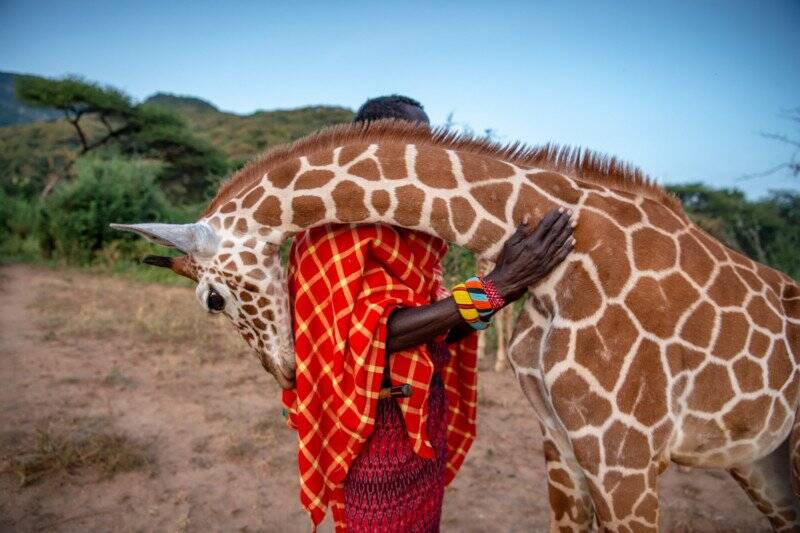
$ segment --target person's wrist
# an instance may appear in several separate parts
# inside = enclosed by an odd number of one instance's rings
[[[510,298],[513,293],[513,289],[509,285],[503,278],[501,274],[500,276],[495,270],[483,277],[492,283],[495,287],[500,295],[506,303],[511,302]]]

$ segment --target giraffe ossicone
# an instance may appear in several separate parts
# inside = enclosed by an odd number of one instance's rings
[[[210,229],[218,245],[213,255],[189,254],[164,264],[198,282],[197,295],[205,309],[226,314],[283,387],[291,387],[294,364],[288,294],[279,255],[279,244],[301,230],[327,223],[383,223],[423,231],[464,246],[491,261],[525,215],[534,223],[555,206],[572,209],[577,215],[576,246],[564,263],[530,291],[511,340],[509,359],[525,395],[536,412],[544,434],[553,530],[589,530],[595,522],[607,530],[657,530],[658,522],[657,478],[669,462],[728,469],[777,530],[800,528],[800,431],[797,414],[800,385],[800,287],[788,277],[726,248],[689,221],[677,200],[636,170],[612,158],[555,147],[501,146],[418,125],[384,121],[335,127],[267,153],[234,175],[221,189],[197,223]]]

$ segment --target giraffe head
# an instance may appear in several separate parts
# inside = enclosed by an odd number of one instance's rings
[[[279,246],[272,243],[259,242],[255,237],[244,235],[235,236],[226,232],[223,234],[204,221],[191,224],[111,224],[113,228],[137,233],[158,244],[178,249],[185,254],[177,258],[150,256],[144,260],[148,264],[171,268],[174,272],[197,282],[195,294],[201,306],[210,314],[223,314],[229,318],[245,340],[254,349],[266,370],[272,374],[283,388],[288,389],[294,386],[295,366],[287,286],[280,260]]]

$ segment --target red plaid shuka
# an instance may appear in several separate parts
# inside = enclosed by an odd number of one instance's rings
[[[289,412],[289,425],[297,430],[299,439],[298,463],[301,482],[301,500],[316,527],[324,517],[327,505],[331,507],[337,531],[344,531],[343,483],[349,468],[373,429],[384,370],[386,329],[389,315],[398,306],[412,307],[431,303],[440,288],[440,278],[435,274],[447,249],[445,241],[429,235],[383,225],[316,227],[296,237],[290,254],[289,287],[293,308],[296,361],[296,389],[284,392],[283,401]],[[477,395],[476,336],[472,335],[451,349],[450,363],[441,371],[448,404],[446,484],[453,479],[474,439]],[[408,383],[412,385],[412,396],[398,400],[414,451],[422,457],[430,458],[434,455],[426,434],[427,394],[433,373],[433,364],[426,346],[395,353],[391,356],[391,379],[393,385]]]

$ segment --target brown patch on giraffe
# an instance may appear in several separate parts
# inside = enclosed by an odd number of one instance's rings
[[[387,212],[391,205],[391,201],[390,194],[385,190],[376,190],[371,193],[371,202],[376,211],[381,215],[383,215]]]
[[[494,184],[471,187],[470,193],[484,209],[501,221],[507,222],[505,214],[506,209],[506,205],[513,190],[513,186],[507,182],[502,184]]]
[[[754,438],[762,431],[765,425],[768,412],[771,402],[771,398],[767,396],[762,396],[755,399],[745,399],[741,400],[729,411],[723,417],[723,421],[728,431],[729,437],[733,440],[742,440]]]
[[[757,274],[777,293],[778,293],[782,284],[782,280],[781,276],[778,272],[771,268],[760,264],[756,264]]]
[[[262,280],[266,278],[266,274],[265,273],[262,269],[258,268],[254,268],[247,272],[246,275],[251,278],[259,280]]]
[[[675,215],[674,212],[657,202],[645,198],[640,207],[647,214],[647,218],[651,224],[669,233],[676,233],[687,225]]]
[[[645,477],[644,474],[636,474],[625,476],[617,472],[609,472],[605,477],[603,481],[603,485],[606,492],[612,496],[612,504],[615,516],[622,518],[629,516],[632,513],[634,504],[646,489]]]
[[[351,144],[343,146],[339,152],[338,163],[341,166],[345,166],[366,152],[369,148],[369,144],[361,143]]]
[[[606,296],[613,297],[619,294],[630,276],[631,270],[628,258],[627,241],[624,233],[604,216],[585,210],[581,210],[578,225],[575,229],[574,236],[577,241],[576,251],[588,254],[596,268],[601,287]]]
[[[456,230],[462,234],[469,230],[476,216],[476,212],[468,200],[460,196],[456,196],[450,199],[450,208],[453,224]]]
[[[680,252],[680,267],[688,276],[698,284],[703,286],[709,278],[714,268],[714,262],[705,249],[700,244],[697,240],[688,233],[684,233],[678,237]]]
[[[505,235],[505,230],[500,226],[487,220],[481,220],[475,232],[466,247],[478,253],[484,252],[502,240]]]
[[[713,257],[720,261],[724,261],[727,259],[727,255],[724,250],[723,246],[703,231],[696,227],[691,227],[689,231],[691,235],[697,239],[707,250]]]
[[[624,227],[640,222],[642,219],[641,213],[638,209],[635,204],[624,201],[616,198],[603,196],[599,194],[592,193],[587,196],[584,206],[595,208],[608,214],[610,218]]]
[[[294,190],[317,189],[323,186],[335,178],[335,172],[328,170],[324,170],[316,169],[314,170],[309,170],[300,175],[294,183]]]
[[[366,158],[351,166],[348,170],[349,174],[360,177],[363,179],[373,181],[377,181],[381,180],[381,173],[377,163],[372,159]]]
[[[574,485],[570,477],[569,473],[562,468],[557,467],[548,468],[548,475],[551,480],[569,489],[573,489]]]
[[[295,196],[292,200],[292,208],[293,216],[292,223],[302,228],[306,228],[323,219],[325,215],[326,211],[324,203],[318,196],[300,195],[302,196]]]
[[[220,209],[219,210],[220,213],[225,214],[231,213],[237,210],[237,204],[235,200],[231,200],[222,205]]]
[[[576,339],[575,360],[590,371],[607,391],[613,390],[617,380],[626,355],[638,336],[638,331],[622,308],[618,305],[611,305],[595,326],[589,326],[578,331]]]
[[[336,210],[336,217],[339,221],[347,223],[352,222],[359,222],[365,219],[370,215],[364,203],[365,190],[353,181],[345,180],[336,185],[331,194]]]
[[[218,230],[220,229],[221,225],[220,217],[218,216],[213,216],[212,218],[208,220],[209,225],[213,228],[213,229]]]
[[[257,263],[257,257],[252,252],[243,251],[239,255],[244,265],[252,265]]]
[[[558,282],[555,291],[560,314],[568,320],[576,321],[588,317],[598,310],[602,303],[600,292],[581,263],[576,261],[568,266],[566,272]]]
[[[657,344],[647,339],[643,339],[638,349],[637,353],[626,374],[625,380],[617,395],[617,405],[624,412],[632,415],[644,425],[652,425],[662,419],[667,412],[667,403],[666,399],[667,379],[661,364],[660,350]]]
[[[640,502],[635,509],[634,514],[643,518],[648,522],[652,524],[657,523],[658,516],[659,502],[657,498],[652,494],[647,494]]]
[[[769,330],[773,333],[782,333],[783,329],[783,320],[778,316],[761,296],[754,296],[751,300],[747,307],[747,311],[752,319],[757,325]]]
[[[676,343],[671,343],[667,348],[666,354],[671,376],[675,376],[681,372],[694,369],[700,366],[705,359],[705,355],[698,351]]]
[[[542,172],[528,174],[529,179],[535,182],[537,186],[566,203],[575,205],[581,198],[581,193],[564,175],[553,172],[544,171]]]
[[[416,226],[420,224],[421,212],[425,197],[425,192],[421,189],[413,185],[405,185],[400,187],[396,188],[395,193],[397,203],[394,213],[394,219],[400,226],[411,227]]]
[[[651,228],[645,227],[634,232],[632,236],[632,242],[634,262],[635,266],[641,270],[663,270],[671,267],[675,265],[677,257],[677,249],[673,239]]]
[[[393,143],[383,143],[378,146],[376,156],[380,162],[384,178],[389,179],[404,179],[408,177],[408,172],[405,159],[405,144]]]
[[[769,337],[759,331],[753,330],[748,348],[749,353],[753,356],[760,358],[766,355],[768,349],[771,341]]]
[[[733,370],[740,389],[744,392],[754,392],[762,389],[764,385],[761,366],[746,357],[742,357],[733,364]]]
[[[447,153],[444,149],[424,146],[418,146],[415,165],[416,175],[420,182],[433,188],[448,189],[453,189],[457,187],[457,182],[452,172],[452,167],[450,159]]]
[[[728,440],[724,431],[714,419],[703,419],[690,414],[684,417],[683,424],[683,440],[678,448],[680,453],[690,454],[702,453],[717,448]]]
[[[734,395],[734,393],[728,372],[725,366],[714,363],[710,363],[696,375],[694,386],[688,397],[688,405],[691,409],[706,412],[715,412],[720,410]]]
[[[230,259],[231,255],[230,253],[224,253],[219,255],[218,255],[216,259],[219,264],[222,264],[229,259]]]
[[[264,188],[260,186],[257,186],[244,196],[242,203],[242,208],[250,208],[257,203],[259,199],[263,196],[265,192]]]
[[[282,211],[280,201],[276,196],[270,195],[262,201],[253,213],[253,218],[260,224],[274,227],[280,225],[282,221],[281,219]]]
[[[603,434],[603,445],[605,452],[605,463],[610,466],[620,466],[635,469],[644,469],[651,463],[651,452],[647,436],[638,430],[619,421],[615,421]]]
[[[464,151],[458,152],[457,153],[460,160],[463,174],[465,179],[470,183],[495,179],[503,179],[511,177],[515,172],[512,166],[495,158],[487,157],[484,155],[478,155]]]
[[[236,222],[234,229],[234,233],[238,235],[243,235],[247,233],[248,227],[247,221],[244,217],[240,217]]]
[[[333,163],[333,151],[325,149],[309,153],[306,157],[308,162],[312,166],[324,166],[329,165]]]
[[[715,343],[711,353],[716,356],[721,358],[728,359],[732,358],[744,349],[748,336],[750,325],[744,314],[737,312],[722,312],[721,321],[719,332]]]
[[[707,292],[709,297],[720,306],[736,306],[741,305],[748,291],[745,286],[736,275],[732,267],[726,265],[721,268]]]
[[[642,277],[626,297],[625,302],[643,327],[648,331],[663,338],[671,336],[673,332],[677,321],[681,315],[698,296],[697,292],[681,274],[674,273],[659,281],[650,277]]]
[[[230,229],[235,219],[235,217],[233,216],[229,216],[224,219],[223,223],[223,227],[226,229]]]
[[[571,439],[573,451],[578,462],[582,468],[593,475],[597,475],[600,462],[600,446],[598,438],[592,435],[588,435],[583,437]]]
[[[242,245],[247,248],[254,249],[255,249],[257,240],[253,237],[251,237],[243,242]]]
[[[430,217],[430,223],[433,230],[439,237],[447,241],[452,242],[455,240],[455,233],[449,221],[449,213],[446,201],[437,197],[433,199]]]
[[[259,314],[257,309],[254,305],[250,304],[246,304],[242,306],[242,310],[246,313],[250,315],[255,315]]]
[[[755,274],[752,270],[738,266],[735,266],[735,270],[748,286],[755,292],[761,292],[763,287],[763,283]]]
[[[780,339],[773,343],[773,348],[768,360],[768,379],[769,387],[774,390],[780,390],[794,373],[794,367],[787,351],[784,341]]]
[[[534,188],[527,184],[523,183],[519,188],[516,201],[512,211],[512,216],[513,222],[517,223],[521,222],[526,215],[530,215],[533,222],[537,222],[542,219],[545,214],[558,206],[543,195],[537,192]]]
[[[281,189],[286,188],[293,180],[301,167],[299,158],[294,158],[270,170],[267,177],[274,187]]]
[[[604,398],[592,392],[588,384],[574,369],[567,369],[556,379],[551,388],[551,396],[555,410],[567,430],[575,431],[587,425],[600,426],[612,413],[611,403]]]
[[[691,314],[685,322],[680,332],[680,336],[687,341],[698,346],[707,347],[710,343],[716,316],[715,308],[709,303],[704,300]]]

